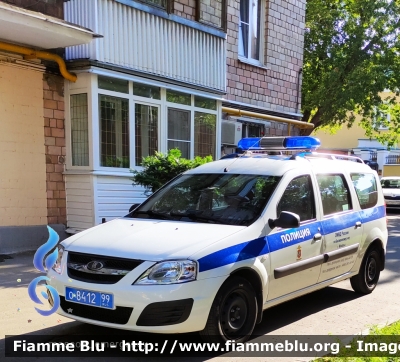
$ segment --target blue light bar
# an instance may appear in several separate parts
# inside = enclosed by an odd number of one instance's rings
[[[319,147],[321,143],[319,139],[314,137],[306,136],[295,136],[289,137],[273,137],[251,138],[244,138],[240,140],[238,144],[238,148],[245,150],[291,150],[302,149],[313,150]]]
[[[261,138],[242,138],[238,143],[238,148],[239,148],[243,150],[256,149],[260,149],[260,142]]]
[[[296,137],[287,137],[285,138],[284,147],[286,147],[286,149],[314,149],[318,148],[321,144],[320,140],[317,138],[312,137],[308,136],[298,136]]]

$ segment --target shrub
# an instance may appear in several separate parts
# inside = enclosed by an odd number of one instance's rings
[[[133,174],[133,185],[140,185],[146,188],[149,192],[153,193],[166,183],[181,173],[185,171],[206,163],[212,161],[212,156],[207,156],[203,158],[198,156],[194,160],[190,160],[180,157],[182,152],[178,149],[170,149],[167,154],[156,152],[155,155],[144,157],[141,166],[145,167],[142,171],[130,170]]]

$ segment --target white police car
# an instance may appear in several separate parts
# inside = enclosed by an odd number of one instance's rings
[[[305,152],[293,156],[260,154],[258,150],[315,149],[320,141],[311,137],[279,137],[275,138],[243,139],[238,145],[243,149],[253,149],[240,157],[225,159],[206,164],[176,177],[126,216],[95,227],[64,240],[59,246],[59,259],[48,275],[61,298],[60,314],[84,322],[115,328],[158,333],[178,333],[199,331],[205,340],[228,340],[245,341],[251,334],[256,323],[260,322],[264,309],[349,278],[355,292],[366,294],[373,291],[384,267],[387,238],[386,214],[381,186],[376,172],[355,157],[327,155]]]

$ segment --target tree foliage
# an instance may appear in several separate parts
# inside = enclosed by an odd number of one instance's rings
[[[188,170],[211,161],[212,161],[212,156],[201,157],[197,156],[192,161],[181,157],[181,151],[178,149],[172,149],[166,154],[158,152],[151,156],[144,157],[142,162],[143,170],[140,171],[132,170],[133,176],[132,180],[134,185],[139,185],[143,186],[153,193],[166,183],[181,173]]]
[[[356,114],[360,116],[362,126],[366,131],[366,135],[389,145],[396,143],[400,128],[400,108],[395,97],[399,95],[400,75],[399,40],[400,18],[400,0],[307,0],[302,96],[303,121],[313,123],[316,128],[327,125],[334,126],[346,123],[350,128],[355,120]],[[387,133],[378,133],[381,126],[390,128]],[[390,92],[382,94],[385,90]],[[390,114],[390,120],[386,114]]]

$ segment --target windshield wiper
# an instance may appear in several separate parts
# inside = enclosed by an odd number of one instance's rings
[[[152,217],[158,217],[162,218],[166,220],[170,220],[169,214],[165,213],[157,212],[152,210],[149,210],[145,211],[136,211],[132,214],[143,214],[148,215]]]
[[[177,212],[172,212],[171,210],[170,214],[171,216],[186,217],[194,221],[201,221],[209,223],[214,223],[223,224],[223,222],[210,217],[205,216],[201,216],[194,212],[185,212],[181,213]]]

